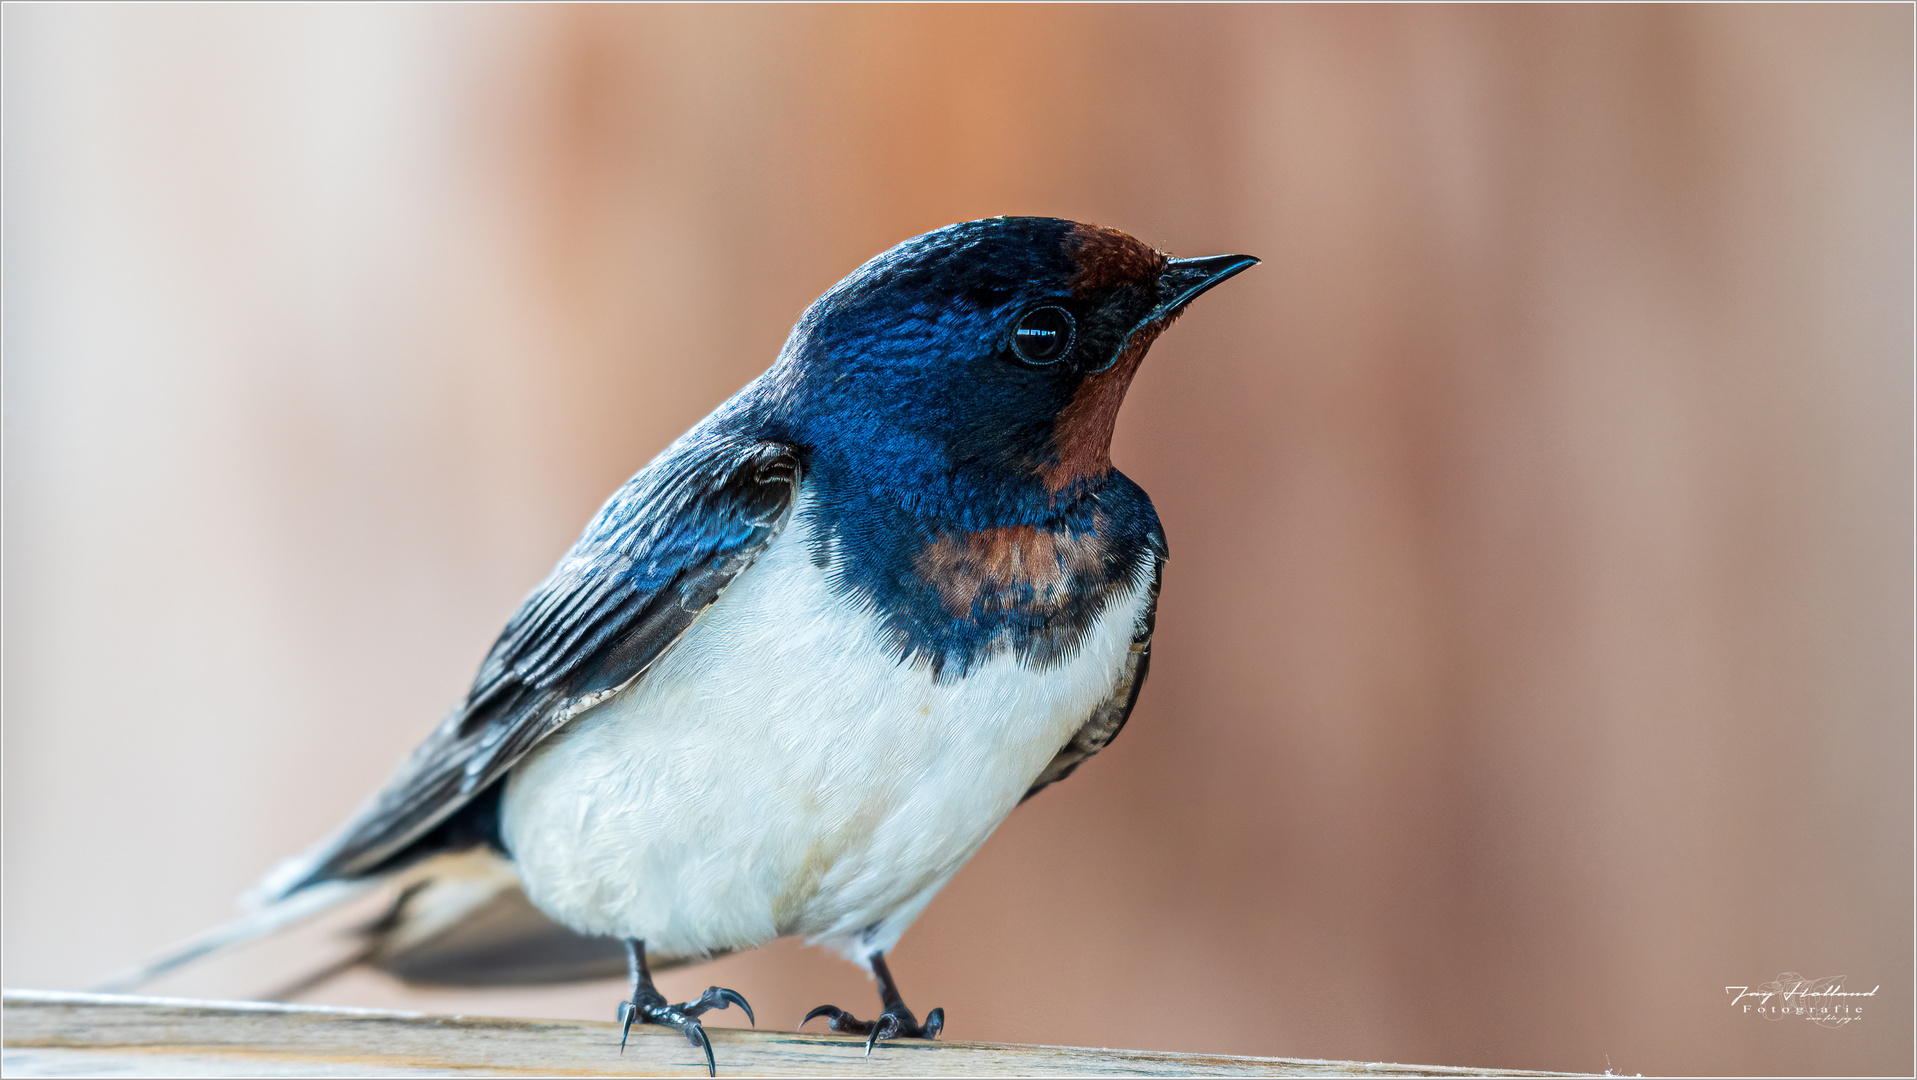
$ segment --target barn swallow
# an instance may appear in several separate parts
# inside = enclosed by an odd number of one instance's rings
[[[1119,231],[1056,219],[1003,217],[951,225],[904,242],[859,267],[805,310],[772,367],[690,430],[616,491],[498,636],[465,700],[343,828],[263,881],[260,894],[279,906],[333,883],[379,879],[439,854],[485,845],[508,857],[532,906],[573,932],[624,941],[633,989],[620,1020],[674,1026],[716,1066],[700,1015],[747,1001],[726,987],[672,1005],[652,986],[651,966],[748,949],[791,934],[834,947],[877,979],[882,1011],[870,1022],[827,1004],[806,1015],[868,1040],[937,1037],[944,1011],[918,1019],[902,998],[884,959],[912,922],[1017,804],[1067,776],[1120,733],[1145,680],[1167,541],[1147,493],[1112,466],[1110,445],[1121,402],[1150,345],[1194,298],[1259,261],[1241,254],[1176,260]]]

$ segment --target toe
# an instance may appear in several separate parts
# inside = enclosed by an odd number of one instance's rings
[[[756,1027],[756,1018],[747,1000],[736,991],[727,988],[712,986],[695,1002],[688,1003],[677,1007],[687,1015],[696,1017],[711,1009],[725,1009],[732,1005],[737,1005],[747,1016],[750,1022]]]
[[[865,1034],[874,1028],[838,1007],[830,1005],[822,1005],[810,1011],[801,1022],[801,1027],[810,1020],[822,1016],[827,1017],[829,1028],[835,1032],[850,1034]]]

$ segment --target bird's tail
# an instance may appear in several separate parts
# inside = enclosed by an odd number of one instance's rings
[[[368,892],[382,884],[379,878],[324,882],[263,905],[234,920],[198,934],[151,959],[108,976],[90,989],[103,993],[127,993],[185,965],[300,923]]]
[[[403,869],[365,879],[322,882],[285,894],[288,881],[297,883],[311,866],[303,856],[288,860],[265,878],[246,898],[256,909],[240,918],[199,935],[142,964],[117,973],[92,988],[100,992],[128,992],[195,961],[288,928],[379,888],[396,892],[382,915],[349,929],[350,950],[286,982],[267,997],[275,1001],[296,997],[361,964],[416,985],[463,986],[530,985],[611,977],[625,973],[625,949],[617,939],[584,936],[555,923],[531,905],[509,860],[487,851],[476,849],[437,856]],[[662,955],[651,966],[658,971],[684,960]]]

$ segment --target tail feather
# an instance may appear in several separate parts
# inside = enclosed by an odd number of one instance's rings
[[[311,970],[268,992],[258,995],[258,1000],[274,1002],[292,1002],[367,962],[377,949],[377,943],[369,940],[356,950]]]
[[[365,963],[414,985],[465,986],[533,985],[614,977],[626,975],[626,954],[620,939],[582,935],[551,920],[531,904],[508,863],[497,861],[504,874],[490,876],[445,874],[425,883],[425,887],[403,898],[391,917],[373,936],[374,946]],[[672,966],[672,958],[662,956],[654,971]]]
[[[156,957],[108,976],[89,989],[102,993],[127,993],[183,966],[222,951],[257,939],[307,920],[379,886],[379,879],[327,882],[309,887],[186,940]]]
[[[549,919],[531,904],[510,861],[483,848],[436,856],[390,874],[348,881],[326,881],[283,894],[286,884],[309,872],[311,861],[304,857],[287,860],[248,895],[254,911],[184,942],[146,962],[111,975],[92,989],[123,994],[194,962],[292,927],[381,888],[396,890],[380,916],[344,930],[351,946],[280,985],[268,998],[280,1001],[300,996],[361,965],[416,985],[469,986],[531,985],[612,977],[625,974],[625,951],[619,940],[578,934]],[[700,959],[658,955],[651,964],[655,971]]]

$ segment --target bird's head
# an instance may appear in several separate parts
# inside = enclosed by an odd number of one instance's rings
[[[1259,261],[1243,254],[1176,260],[1116,230],[1051,218],[1001,217],[951,225],[906,241],[862,265],[817,300],[803,315],[768,379],[806,442],[847,451],[868,469],[897,479],[899,488],[926,491],[999,483],[1041,487],[1056,499],[1110,471],[1109,451],[1115,418],[1134,373],[1151,343],[1196,296]]]

